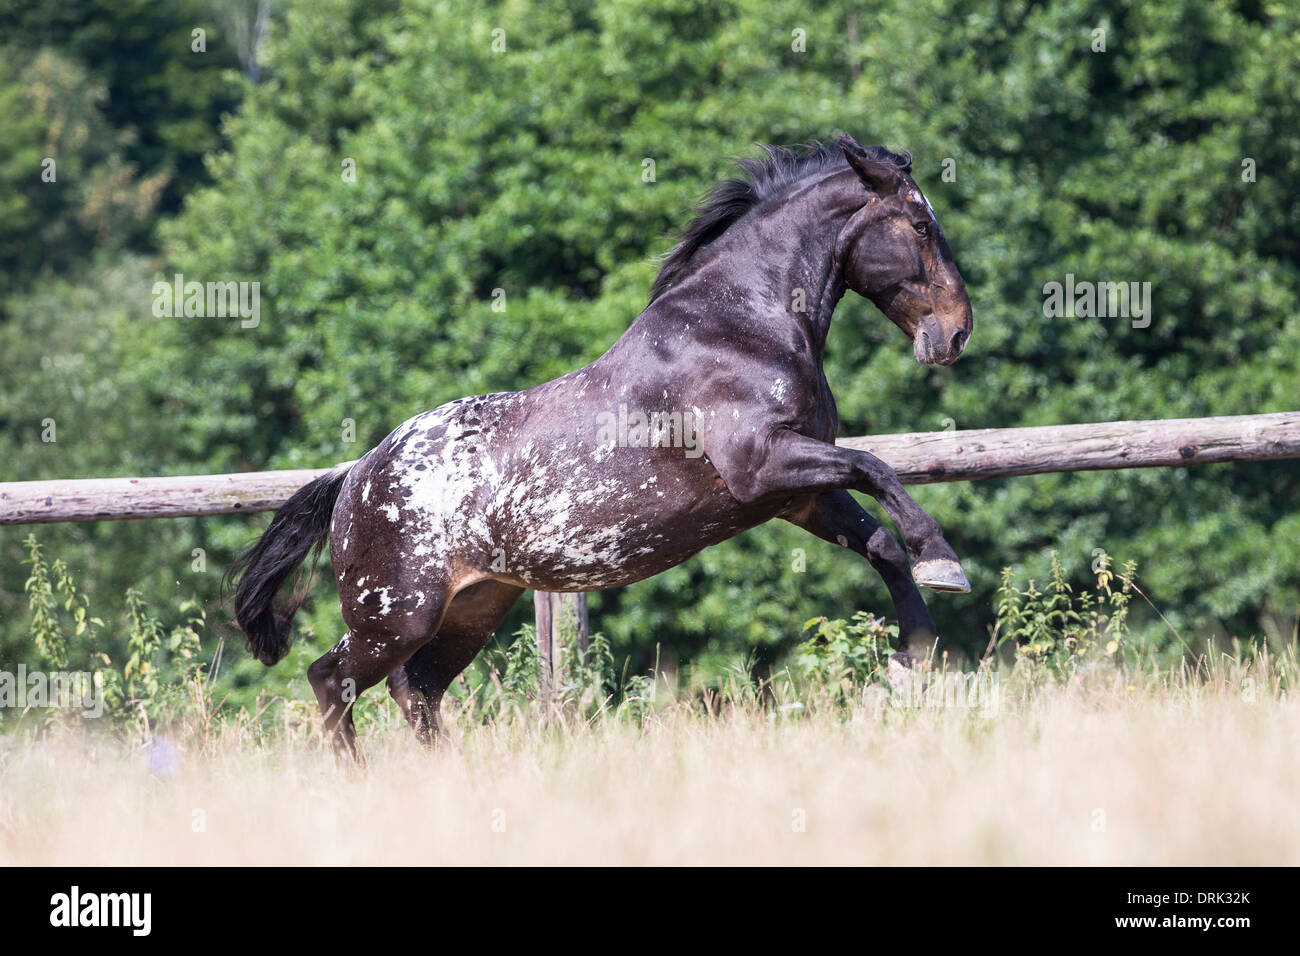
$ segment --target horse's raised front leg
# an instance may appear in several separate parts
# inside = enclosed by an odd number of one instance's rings
[[[823,539],[848,548],[865,557],[881,576],[891,596],[899,623],[901,649],[909,660],[922,660],[930,654],[936,637],[933,620],[908,567],[907,555],[892,533],[859,505],[846,490],[836,490],[815,495],[807,505],[782,517]]]
[[[912,574],[918,584],[937,590],[967,592],[970,588],[953,549],[948,545],[937,522],[908,495],[893,468],[868,452],[836,446],[783,428],[771,433],[764,444],[729,443],[720,449],[706,449],[732,495],[743,503],[843,489],[851,489],[873,496],[892,518],[914,563]]]

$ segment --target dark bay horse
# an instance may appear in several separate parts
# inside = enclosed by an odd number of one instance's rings
[[[407,420],[358,461],[314,480],[288,499],[261,538],[232,565],[236,619],[258,659],[272,665],[288,652],[289,622],[302,597],[277,610],[275,593],[298,564],[328,540],[347,630],[339,643],[309,667],[309,679],[337,746],[356,754],[351,704],[359,693],[388,676],[389,690],[422,740],[434,737],[444,690],[481,650],[523,590],[584,591],[624,586],[679,564],[709,546],[778,516],[860,554],[880,572],[893,598],[905,647],[933,641],[935,626],[916,585],[947,591],[970,590],[956,557],[934,520],[906,493],[893,469],[869,453],[837,447],[837,407],[823,373],[822,356],[834,309],[847,288],[867,298],[910,337],[918,363],[950,365],[961,354],[972,329],[972,313],[965,287],[932,209],[911,177],[911,158],[846,137],[805,149],[767,149],[763,159],[741,161],[744,177],[720,183],[663,264],[648,306],[603,356],[584,368],[525,391],[463,398]],[[878,499],[901,535],[902,544],[852,499],[849,488]]]

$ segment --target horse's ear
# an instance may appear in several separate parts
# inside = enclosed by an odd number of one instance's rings
[[[865,154],[866,150],[851,134],[845,133],[839,137],[839,142],[843,148],[856,150],[859,154]]]
[[[897,184],[898,169],[890,164],[870,159],[862,148],[855,143],[850,142],[842,144],[842,149],[849,164],[869,191],[880,193]]]

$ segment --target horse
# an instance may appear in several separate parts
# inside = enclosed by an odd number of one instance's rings
[[[761,158],[737,160],[742,175],[719,183],[696,208],[697,214],[663,261],[646,307],[605,354],[584,367],[531,389],[462,398],[408,419],[360,459],[319,476],[290,497],[261,536],[230,565],[235,619],[256,658],[272,666],[288,653],[291,619],[306,595],[302,589],[277,608],[276,592],[299,564],[328,545],[347,632],[309,668],[309,679],[333,744],[356,759],[352,703],[382,678],[420,741],[436,739],[445,689],[478,655],[524,589],[577,593],[625,586],[682,563],[703,549],[777,517],[863,556],[879,572],[892,598],[904,650],[932,647],[936,629],[918,587],[964,593],[970,587],[937,522],[906,493],[894,469],[870,453],[836,446],[837,407],[822,366],[833,311],[847,289],[868,299],[910,338],[917,363],[949,365],[964,351],[974,324],[969,297],[935,213],[911,175],[912,156],[843,137],[802,147],[763,147]],[[903,544],[855,501],[850,489],[876,498],[896,527]]]

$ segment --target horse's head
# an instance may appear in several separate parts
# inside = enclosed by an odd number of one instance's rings
[[[846,286],[873,302],[885,315],[912,338],[915,357],[919,363],[950,365],[961,355],[973,327],[972,311],[964,283],[930,205],[910,175],[910,157],[901,157],[879,148],[867,150],[847,136],[841,143],[845,156],[868,193],[865,205],[853,215],[841,233],[839,244]]]

